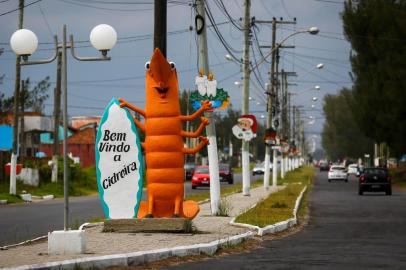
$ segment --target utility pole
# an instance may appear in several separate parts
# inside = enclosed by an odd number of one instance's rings
[[[292,136],[292,142],[295,146],[296,148],[297,143],[295,138],[296,134],[296,106],[293,106],[292,109]],[[294,165],[293,157],[291,155],[290,162],[291,166],[291,170],[295,170]]]
[[[53,142],[53,146],[52,169],[52,173],[51,178],[52,182],[58,182],[58,157],[60,153],[59,138],[59,127],[60,117],[61,95],[61,82],[62,52],[58,52],[57,67],[56,86],[54,90],[54,123]]]
[[[13,126],[13,146],[11,158],[10,186],[9,194],[16,195],[16,170],[18,151],[18,118],[19,113],[18,113],[20,82],[21,75],[20,56],[16,56],[16,73],[15,80],[14,103],[14,108],[13,117],[14,121]],[[24,0],[19,0],[19,17],[18,30],[23,28],[24,4]]]
[[[281,136],[281,137],[284,141],[286,138],[286,125],[287,121],[286,117],[287,95],[287,77],[285,72],[282,68],[281,75],[282,79],[281,80],[281,101],[282,99],[281,106],[281,122],[282,126],[281,131],[282,129]],[[282,151],[281,160],[281,178],[284,179],[286,172],[286,167],[285,158],[283,153]]]
[[[244,115],[249,114],[249,95],[250,67],[249,58],[250,36],[250,12],[251,0],[244,0],[244,12],[243,27],[244,35],[243,58],[243,89],[242,98],[243,102],[242,107],[242,114]],[[249,155],[249,142],[242,139],[242,175],[243,179],[242,184],[242,193],[245,197],[250,195],[250,178]]]
[[[298,106],[295,107],[296,111],[295,117],[296,115],[295,124],[295,135],[294,133],[295,138],[295,142],[297,146],[297,149],[300,149],[300,116],[300,112]],[[295,161],[294,163],[295,169],[299,167],[298,164],[298,159],[299,158],[295,157]]]
[[[215,125],[214,121],[213,112],[205,111],[205,116],[209,121],[209,123],[206,127],[206,134],[209,140],[208,151],[209,170],[210,176],[210,195],[211,211],[212,215],[216,215],[219,213],[220,199],[220,190],[219,171],[218,158]],[[208,58],[206,25],[205,18],[205,6],[204,0],[196,0],[196,9],[197,13],[196,22],[196,30],[198,35],[199,53],[199,70],[203,70],[203,73],[208,75],[209,71],[209,62]]]
[[[271,54],[272,52],[271,59],[270,84],[268,84],[267,94],[268,96],[267,109],[268,113],[267,117],[266,126],[267,129],[272,127],[272,121],[273,107],[272,103],[275,97],[275,76],[276,52],[275,48],[276,44],[276,21],[275,16],[272,20],[272,37]],[[270,159],[271,149],[268,145],[265,150],[265,161],[264,184],[264,188],[267,189],[269,188],[270,168]]]
[[[279,71],[278,72],[279,66],[279,43],[275,48],[275,68],[273,71],[272,77],[272,81],[274,104],[272,109],[274,114],[273,117],[276,119],[273,121],[274,127],[280,138],[280,128],[278,116],[279,114],[279,81],[278,77]],[[277,183],[278,173],[278,159],[277,150],[275,149],[274,148],[272,152],[273,156],[272,177],[272,187],[276,187]]]
[[[276,102],[277,92],[276,88],[277,84],[276,71],[276,64],[277,48],[282,47],[280,44],[276,45],[276,28],[277,24],[296,24],[296,19],[293,21],[289,21],[277,20],[274,16],[271,21],[261,20],[256,20],[257,23],[272,23],[272,33],[271,56],[271,63],[270,80],[270,84],[268,84],[267,95],[268,95],[267,110],[268,112],[266,124],[266,129],[273,127],[273,120],[272,122],[273,114],[277,114]],[[270,167],[270,162],[271,148],[266,146],[265,157],[265,162],[264,185],[265,189],[269,189]],[[273,185],[276,185],[277,180],[275,175],[278,166],[273,166]],[[276,150],[273,150],[273,157],[276,158]],[[275,165],[275,160],[273,164]]]
[[[291,94],[288,92],[288,88],[289,84],[287,80],[288,76],[297,76],[296,72],[292,72],[286,71],[282,69],[281,73],[282,77],[282,81],[281,85],[282,87],[282,91],[281,95],[282,97],[282,118],[281,116],[282,124],[282,136],[289,144],[290,134],[290,98]],[[285,175],[289,170],[289,160],[287,156],[286,156],[282,158],[282,162],[281,167],[283,169],[283,173],[281,170],[281,176],[283,179]]]
[[[158,48],[159,48],[163,55],[166,57],[166,43],[167,21],[167,0],[155,0],[154,9],[154,40],[153,49]]]
[[[26,154],[26,145],[25,126],[25,121],[24,117],[25,111],[25,99],[27,98],[28,90],[26,92],[25,88],[25,84],[24,80],[21,80],[20,85],[21,87],[19,95],[19,103],[21,108],[20,115],[21,121],[20,128],[21,126],[20,137],[20,162],[23,163],[24,158]]]

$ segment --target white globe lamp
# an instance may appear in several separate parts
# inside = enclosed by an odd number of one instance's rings
[[[93,46],[94,47],[98,50],[102,52],[103,55],[107,55],[107,51],[112,49],[115,45],[117,41],[117,34],[114,28],[109,25],[105,24],[100,24],[93,28],[90,34],[90,41]]]
[[[10,44],[13,51],[18,55],[26,57],[34,53],[38,46],[38,40],[36,35],[31,30],[25,29],[20,29],[13,33],[13,34],[10,39]]]

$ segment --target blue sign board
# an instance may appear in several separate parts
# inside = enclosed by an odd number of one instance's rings
[[[8,150],[12,149],[13,131],[13,130],[12,126],[6,125],[0,125],[0,150]]]

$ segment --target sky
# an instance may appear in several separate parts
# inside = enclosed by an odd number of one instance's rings
[[[73,34],[76,44],[76,53],[81,56],[98,56],[98,52],[88,43],[90,31],[95,26],[104,22],[114,27],[118,35],[118,43],[109,53],[112,61],[94,62],[78,62],[68,53],[68,104],[69,116],[100,115],[112,97],[121,97],[142,108],[145,106],[145,64],[151,56],[153,47],[153,0],[90,0],[86,1],[74,0],[25,0],[25,4],[34,3],[25,8],[23,28],[32,30],[37,36],[40,44],[38,49],[29,59],[49,58],[52,54],[52,39],[55,34],[62,40],[62,27],[66,23],[68,34]],[[343,9],[343,0],[251,0],[251,16],[259,20],[270,20],[274,17],[289,21],[296,17],[297,24],[278,25],[276,37],[277,42],[293,32],[316,26],[320,29],[319,35],[299,34],[289,39],[283,44],[296,46],[281,50],[280,69],[297,72],[297,77],[289,77],[289,92],[303,93],[292,97],[292,105],[302,106],[302,116],[306,119],[305,130],[308,137],[315,136],[316,143],[320,145],[320,135],[324,121],[322,109],[324,95],[337,93],[341,88],[353,86],[349,75],[351,68],[349,58],[351,47],[344,37],[340,14]],[[189,27],[194,25],[194,11],[189,0],[168,1],[167,28],[167,57],[169,61],[175,62],[178,73],[180,89],[195,89],[194,78],[197,74],[197,59],[196,36],[195,31],[189,31]],[[215,34],[212,28],[208,28],[209,65],[220,87],[228,91],[233,108],[240,109],[242,104],[242,89],[234,84],[241,80],[242,74],[238,63],[226,60],[225,56],[228,52]],[[4,52],[0,57],[0,73],[5,75],[0,91],[10,97],[14,90],[15,68],[15,56],[9,45],[9,39],[18,26],[18,11],[7,13],[18,8],[18,0],[2,0],[0,4],[0,48],[4,48]],[[237,58],[242,58],[243,33],[232,25],[227,17],[218,7],[219,0],[206,0],[207,4],[212,13],[219,30]],[[256,115],[259,121],[266,121],[260,117],[267,114],[264,91],[269,76],[270,64],[265,62],[258,67],[257,78],[251,72],[250,95],[250,112]],[[30,77],[33,82],[39,81],[49,75],[52,83],[45,106],[45,114],[53,114],[53,90],[56,77],[56,61],[48,64],[22,67],[22,78]],[[230,16],[237,21],[243,16],[243,0],[222,0]],[[271,41],[271,24],[257,24],[256,32],[260,45],[269,45]],[[250,58],[252,63],[259,62],[262,56],[254,38]],[[317,120],[311,126],[308,122],[310,115]],[[324,68],[320,70],[314,67],[323,62]],[[262,49],[262,54],[267,55],[270,49]],[[311,90],[317,85],[321,87],[319,91]],[[317,97],[317,101],[313,102],[312,97]]]

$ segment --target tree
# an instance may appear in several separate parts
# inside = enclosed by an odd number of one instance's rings
[[[40,81],[31,89],[31,82],[29,77],[24,82],[24,89],[21,89],[19,99],[19,104],[24,107],[24,110],[30,110],[36,112],[42,113],[44,109],[44,102],[49,98],[48,91],[50,86],[49,77],[48,75],[46,78]],[[9,97],[5,98],[4,94],[0,94],[0,112],[8,112],[13,110],[14,106],[14,96]]]
[[[349,106],[353,101],[352,91],[348,89],[343,89],[336,95],[326,95],[324,99],[324,104],[323,109],[326,120],[324,124],[322,135],[322,145],[327,154],[328,157],[333,160],[341,160],[345,158],[356,158],[363,157],[365,153],[372,153],[373,149],[373,140],[366,137],[360,129],[355,121]]]
[[[385,142],[390,146],[394,154],[398,156],[406,152],[406,139],[406,96],[404,92],[406,88],[406,48],[405,44],[406,30],[406,0],[360,0],[358,1],[347,1],[342,16],[345,34],[354,52],[351,56],[351,63],[354,76],[353,97],[350,107],[357,123],[364,133],[378,143]]]

